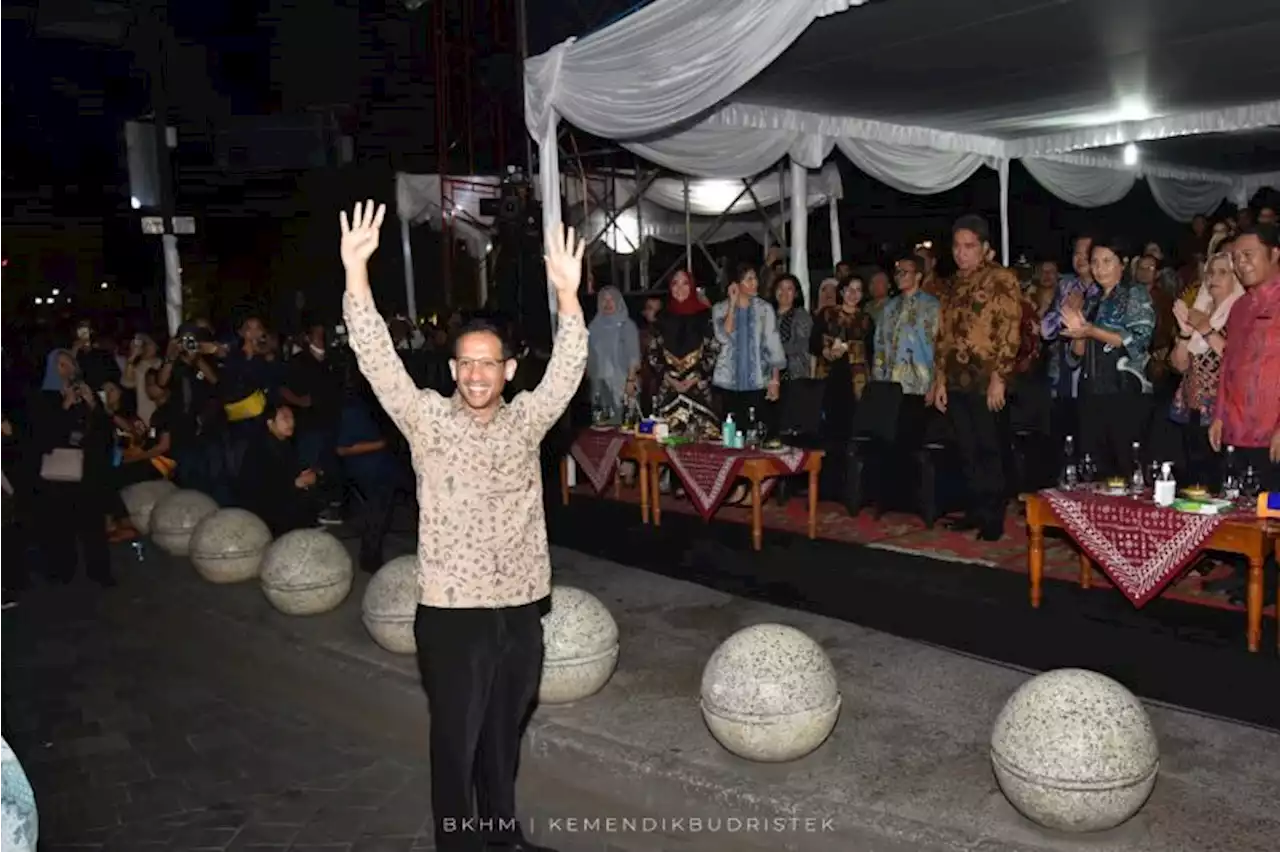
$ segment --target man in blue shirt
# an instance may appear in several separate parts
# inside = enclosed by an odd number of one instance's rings
[[[335,451],[341,461],[345,475],[356,487],[364,498],[360,555],[360,569],[373,574],[383,565],[383,541],[389,527],[396,494],[402,492],[414,493],[414,478],[389,449],[387,441],[374,418],[372,410],[357,387],[348,387],[339,417]]]

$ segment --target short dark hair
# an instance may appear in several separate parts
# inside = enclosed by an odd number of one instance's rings
[[[456,331],[450,349],[456,358],[458,344],[463,337],[472,334],[489,334],[494,336],[499,340],[504,361],[515,356],[505,327],[489,317],[476,315],[467,319]]]
[[[1232,241],[1242,236],[1253,235],[1267,248],[1280,248],[1280,227],[1273,223],[1263,224],[1256,223],[1239,230]]]
[[[784,281],[790,281],[795,289],[797,303],[802,306],[805,304],[805,299],[803,289],[797,276],[790,273],[784,273],[774,278],[774,290],[775,294]]]
[[[292,406],[286,403],[278,403],[269,401],[265,404],[262,415],[263,422],[274,420],[280,410],[285,409],[292,411]]]
[[[746,261],[740,261],[735,265],[731,283],[741,283],[748,275],[757,273],[757,268],[753,263]]]
[[[957,219],[952,226],[953,237],[958,231],[967,230],[977,235],[981,242],[990,243],[990,229],[986,219],[976,214],[966,214]]]
[[[924,274],[926,266],[926,261],[924,257],[917,252],[902,253],[894,262],[895,268],[898,263],[909,262],[913,264],[915,271],[919,274]]]
[[[1113,235],[1106,237],[1098,237],[1093,239],[1090,251],[1090,256],[1100,248],[1106,248],[1113,252],[1122,262],[1127,260],[1129,257],[1128,243],[1125,239],[1118,236]]]
[[[1091,245],[1097,240],[1096,235],[1090,232],[1081,232],[1072,237],[1071,244],[1073,253],[1078,243],[1083,240],[1089,241]]]

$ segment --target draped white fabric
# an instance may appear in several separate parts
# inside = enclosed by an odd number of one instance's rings
[[[966,181],[983,165],[991,165],[995,162],[987,157],[970,153],[945,151],[926,147],[910,147],[852,138],[842,138],[836,141],[837,147],[862,171],[899,191],[912,194],[934,194],[952,189]]]
[[[1171,179],[1148,175],[1146,179],[1152,195],[1157,204],[1165,214],[1179,222],[1189,222],[1197,215],[1211,214],[1233,194],[1233,187],[1217,182]]]
[[[690,120],[720,103],[771,64],[818,17],[840,12],[865,0],[699,0],[696,4],[677,0],[658,0],[582,41],[565,43],[525,63],[525,106],[527,127],[541,147],[540,177],[546,223],[560,221],[557,125],[561,116],[588,132],[610,139],[640,141]]]
[[[1136,172],[1103,168],[1052,159],[1027,158],[1022,161],[1028,172],[1043,186],[1053,194],[1067,203],[1083,207],[1098,207],[1115,203],[1125,196],[1132,188],[1137,176]]]

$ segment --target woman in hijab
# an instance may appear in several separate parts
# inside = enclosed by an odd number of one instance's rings
[[[589,327],[589,353],[587,370],[594,400],[616,416],[622,415],[626,399],[634,396],[640,364],[639,336],[636,325],[629,317],[627,307],[621,293],[615,286],[605,286],[597,294],[597,312]]]
[[[838,299],[838,295],[840,284],[839,280],[835,278],[827,278],[822,281],[818,291],[814,313],[815,314],[825,308],[836,306]]]
[[[35,484],[36,535],[53,580],[66,583],[73,579],[77,565],[77,542],[82,550],[88,576],[104,587],[113,585],[104,518],[109,510],[106,486],[113,429],[96,396],[79,377],[76,360],[69,350],[55,349],[48,355],[43,383],[30,404],[32,450],[40,465]]]
[[[646,358],[657,387],[653,410],[664,418],[674,433],[698,437],[720,433],[719,418],[712,412],[711,381],[717,354],[711,324],[709,306],[698,295],[688,271],[678,270],[670,280],[668,304],[655,321]]]
[[[1235,272],[1230,255],[1221,252],[1209,260],[1193,307],[1188,309],[1182,301],[1174,302],[1173,311],[1179,332],[1170,356],[1171,366],[1183,375],[1170,408],[1170,419],[1182,425],[1184,451],[1186,456],[1188,481],[1216,489],[1218,467],[1207,437],[1218,392],[1222,355],[1227,344],[1226,323],[1234,304],[1245,292]]]

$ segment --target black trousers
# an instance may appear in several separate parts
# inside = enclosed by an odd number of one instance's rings
[[[418,606],[415,623],[418,665],[429,702],[432,804],[436,847],[443,852],[461,851],[480,852],[486,843],[512,842],[522,836],[515,820],[515,788],[521,736],[539,686],[543,656],[542,615],[546,601],[514,607],[491,609],[455,609]]]
[[[1188,485],[1200,485],[1210,489],[1212,493],[1217,493],[1221,486],[1223,461],[1222,456],[1215,454],[1208,440],[1208,428],[1194,421],[1181,426],[1185,462],[1180,479]]]
[[[36,536],[47,574],[55,580],[69,580],[75,576],[79,555],[83,556],[87,575],[93,580],[108,580],[112,575],[105,523],[105,513],[109,504],[104,486],[92,481],[73,483],[40,481],[36,486],[33,517],[36,524]]]
[[[985,529],[999,530],[1003,528],[1006,493],[1006,480],[1004,471],[1005,449],[1005,431],[1000,415],[989,410],[985,392],[949,390],[947,396],[947,413],[971,498],[970,517]]]
[[[376,572],[383,564],[383,545],[392,520],[396,496],[401,493],[415,494],[415,483],[413,477],[406,469],[397,466],[393,475],[386,479],[362,478],[355,481],[365,499],[362,512],[360,556],[360,567],[367,572]]]
[[[1116,393],[1112,394],[1086,394],[1081,397],[1079,412],[1081,440],[1081,452],[1090,454],[1097,467],[1100,478],[1117,477],[1129,478],[1137,462],[1145,463],[1150,449],[1147,445],[1152,402],[1149,396],[1138,393]],[[1134,459],[1132,449],[1133,442],[1139,442],[1143,458]]]

